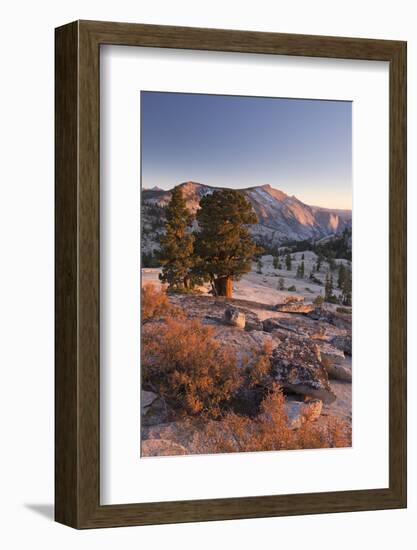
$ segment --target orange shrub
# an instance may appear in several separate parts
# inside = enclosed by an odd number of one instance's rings
[[[285,398],[280,388],[276,384],[265,398],[261,406],[261,413],[253,419],[233,413],[227,413],[220,421],[210,420],[202,430],[196,433],[190,448],[191,452],[201,454],[282,450],[305,449],[339,447],[346,447],[351,445],[351,430],[347,423],[335,417],[322,418],[317,422],[306,421],[299,430],[295,430],[288,427],[285,406]]]
[[[152,319],[163,318],[167,316],[183,317],[183,313],[182,309],[171,304],[168,299],[166,292],[162,289],[158,289],[153,285],[149,284],[143,286],[141,290],[141,305],[142,323],[145,323]]]
[[[249,355],[245,358],[247,383],[248,383],[249,387],[266,385],[269,381],[271,370],[271,363],[270,358],[272,354],[272,342],[265,342],[261,350],[254,348],[251,350]]]
[[[204,325],[199,320],[178,320],[168,317],[162,322],[145,324],[142,333],[142,383],[157,389],[158,393],[175,407],[191,415],[204,412],[210,417],[215,418],[220,414],[220,405],[229,399],[240,385],[241,380],[235,356],[214,339],[214,329]]]

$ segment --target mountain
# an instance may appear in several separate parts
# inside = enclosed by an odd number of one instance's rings
[[[329,209],[305,204],[298,199],[268,185],[239,189],[251,204],[258,218],[259,223],[251,227],[251,232],[254,238],[261,244],[275,246],[287,241],[298,241],[310,239],[316,240],[342,232],[346,228],[351,228],[352,210]],[[163,224],[164,218],[163,209],[170,200],[171,192],[157,188],[142,190],[142,244],[145,250],[157,248],[158,236],[163,230]],[[222,189],[190,181],[181,184],[182,191],[189,210],[194,213],[199,207],[199,202],[202,197]]]

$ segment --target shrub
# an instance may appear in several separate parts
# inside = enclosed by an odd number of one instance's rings
[[[293,286],[288,287],[288,291],[296,291],[296,289],[295,285],[291,285]]]
[[[280,389],[276,385],[266,397],[261,405],[261,413],[255,419],[229,412],[219,421],[209,421],[203,429],[195,434],[191,448],[193,453],[219,453],[242,452],[288,449],[293,447],[294,432],[287,427],[287,418],[285,412],[285,399]]]
[[[307,420],[298,430],[289,428],[285,407],[285,398],[279,386],[275,385],[262,401],[260,414],[255,419],[229,412],[219,421],[208,421],[202,429],[195,434],[191,446],[191,453],[220,453],[280,450],[308,449],[338,447],[346,447],[351,445],[351,429],[347,422],[335,417],[323,417],[317,422]]]
[[[272,354],[272,342],[265,342],[261,350],[254,348],[244,362],[248,365],[245,370],[247,384],[249,387],[265,385],[269,380],[271,369],[271,365],[270,358]]]
[[[337,307],[336,310],[338,313],[347,314],[351,314],[352,312],[353,311],[349,308],[343,307]]]
[[[230,399],[241,383],[241,378],[235,356],[214,339],[214,328],[205,326],[199,320],[176,320],[168,316],[164,322],[146,324],[142,333],[142,384],[155,389],[176,409],[192,415],[204,412],[208,417],[215,418],[219,416],[221,404]]]
[[[313,304],[318,305],[316,306],[320,306],[324,303],[324,299],[323,296],[319,295],[317,295],[313,302]]]
[[[304,423],[297,432],[297,448],[302,449],[334,448],[335,447],[351,447],[351,428],[349,424],[340,418],[332,416],[324,417],[318,423],[308,422]]]
[[[142,323],[145,323],[151,320],[170,316],[183,317],[184,315],[183,310],[180,308],[171,304],[168,299],[167,295],[163,289],[158,289],[155,285],[149,284],[143,286],[141,290],[141,309]]]

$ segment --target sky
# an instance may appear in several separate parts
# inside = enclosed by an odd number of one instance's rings
[[[154,92],[141,91],[141,151],[142,187],[147,188],[157,186],[163,189],[170,189],[182,182],[191,181],[218,187],[242,188],[268,184],[298,198],[307,204],[333,208],[352,208],[352,103],[347,101],[333,101]]]

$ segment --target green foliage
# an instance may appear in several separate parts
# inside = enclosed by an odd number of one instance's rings
[[[312,240],[294,241],[287,241],[285,244],[285,252],[291,253],[298,252],[303,252],[307,250],[315,252],[319,256],[326,259],[333,258],[352,260],[351,241],[351,237],[352,233],[350,228],[345,228],[342,233],[336,235],[322,242],[316,243]]]
[[[327,258],[327,259],[329,266],[329,267],[332,272],[334,271],[336,267],[336,263],[334,258],[333,255],[329,255]]]
[[[151,251],[147,253],[146,252],[142,252],[141,261],[141,267],[144,268],[153,268],[160,267],[160,262],[158,256],[158,255],[155,251]]]
[[[273,259],[273,265],[274,269],[279,269],[279,258],[276,256],[274,256]]]
[[[344,307],[337,307],[336,310],[338,313],[347,314],[351,314],[351,309]]]
[[[350,262],[352,259],[351,242],[351,229],[346,229],[342,233],[335,236],[331,239],[326,240],[324,243],[320,243],[314,246],[314,251],[319,254],[328,259],[333,258],[348,259]]]
[[[323,296],[319,295],[316,295],[318,296],[314,299],[313,304],[318,305],[316,306],[320,306],[324,303],[324,299]]]
[[[260,249],[250,236],[247,226],[258,222],[251,205],[241,193],[231,189],[224,189],[203,197],[200,202],[200,208],[196,215],[200,230],[196,234],[195,249],[197,257],[197,261],[194,269],[196,273],[212,283],[213,292],[218,295],[231,296],[231,280],[237,280],[244,274],[250,271],[253,257],[260,253]]]
[[[345,267],[340,274],[339,270],[340,286],[342,292],[342,304],[345,306],[352,306],[352,274],[350,268]]]
[[[296,276],[298,278],[303,279],[305,274],[305,268],[304,261],[302,261],[300,265],[297,267],[297,271]]]
[[[262,272],[263,264],[261,260],[258,260],[257,263],[257,272],[258,274],[262,274]]]
[[[160,239],[161,248],[160,255],[160,259],[163,266],[160,276],[161,282],[168,283],[170,291],[182,288],[189,288],[194,282],[191,270],[194,263],[193,252],[194,236],[190,231],[192,221],[192,217],[186,207],[186,203],[183,197],[181,188],[178,186],[173,190],[170,202],[166,208],[166,214],[165,233]]]
[[[295,292],[296,290],[296,289],[295,285],[291,285],[293,286],[288,287],[288,291],[292,291]]]
[[[286,268],[289,272],[291,270],[292,266],[292,260],[290,254],[287,253],[285,258]]]
[[[324,299],[326,302],[333,303],[338,303],[338,299],[337,298],[334,294],[334,290],[333,275],[327,271],[326,275],[325,284],[325,292]]]
[[[311,281],[318,285],[322,286],[322,281],[316,277],[315,276],[312,270],[309,277],[309,278]]]

